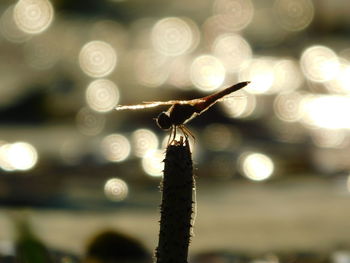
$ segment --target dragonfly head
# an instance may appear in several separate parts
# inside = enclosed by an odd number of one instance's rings
[[[169,115],[165,112],[161,112],[156,119],[157,125],[162,129],[166,130],[170,129],[170,128],[172,125]]]

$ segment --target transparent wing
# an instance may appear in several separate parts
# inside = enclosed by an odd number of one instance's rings
[[[128,105],[119,105],[114,108],[117,110],[134,110],[150,108],[160,106],[172,105],[177,104],[193,104],[191,105],[201,102],[205,101],[201,99],[195,99],[193,100],[177,100],[163,101],[159,101],[143,102],[142,104]]]

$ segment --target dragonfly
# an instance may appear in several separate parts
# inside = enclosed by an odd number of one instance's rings
[[[184,125],[194,118],[201,114],[207,110],[217,102],[222,100],[226,96],[247,86],[251,81],[244,81],[231,86],[210,95],[200,98],[188,100],[181,100],[159,101],[142,102],[141,104],[129,105],[119,105],[114,108],[117,110],[139,110],[161,106],[170,106],[168,110],[160,113],[155,119],[157,124],[161,129],[166,130],[171,130],[169,138],[168,145],[175,141],[176,133],[178,127],[181,130],[187,140],[190,135],[195,141],[195,137],[189,129]]]

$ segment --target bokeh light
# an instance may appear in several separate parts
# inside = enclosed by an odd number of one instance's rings
[[[189,19],[185,19],[174,17],[168,17],[161,20],[156,23],[152,30],[152,36],[151,36],[154,49],[159,52],[165,55],[170,56],[176,56],[184,54],[191,51],[198,45],[199,41],[199,31],[196,25],[193,21]]]
[[[253,59],[250,64],[239,73],[239,77],[241,81],[249,80],[252,82],[244,90],[248,92],[254,94],[269,94],[273,92],[273,86],[275,79],[275,73],[273,69],[274,62],[268,58],[260,58],[258,59]]]
[[[301,105],[301,104],[303,97],[300,93],[296,92],[290,92],[284,93],[286,92],[278,94],[275,98],[274,103],[274,105],[273,103],[275,113],[278,118],[284,121],[290,122],[294,122],[300,120],[302,116]]]
[[[118,178],[110,178],[105,182],[104,189],[105,196],[110,200],[113,201],[121,201],[125,199],[128,195],[129,191],[127,183],[123,180]]]
[[[285,29],[289,31],[299,31],[305,29],[312,21],[314,17],[314,8],[312,0],[276,0],[273,7],[278,20],[278,25],[282,26]]]
[[[117,55],[113,47],[107,43],[102,41],[96,41],[98,40],[89,42],[83,46],[80,52],[79,57],[79,63],[82,70],[88,75],[92,77],[104,77],[108,75],[115,69],[117,62]]]
[[[190,74],[192,83],[199,89],[205,91],[212,91],[216,89],[221,86],[224,81],[226,73],[225,69],[223,65],[219,59],[213,56],[209,55],[203,55],[196,58],[193,62],[191,66]]]
[[[140,84],[147,87],[158,87],[163,84],[167,80],[169,73],[169,62],[165,56],[153,50],[149,49],[143,49],[141,50],[137,50],[134,55],[135,56],[134,63],[134,67],[137,81]]]
[[[295,90],[300,88],[304,82],[304,78],[298,63],[294,60],[290,59],[282,59],[273,64],[275,65],[273,66],[274,76],[273,91],[278,92],[280,91],[285,92]]]
[[[14,10],[14,6],[12,5],[11,5],[3,13],[0,19],[0,30],[3,36],[8,40],[12,42],[19,43],[23,42],[27,40],[31,37],[31,35],[24,32],[18,28],[14,20],[13,14]]]
[[[346,146],[347,138],[346,131],[343,129],[329,129],[320,128],[316,129],[310,129],[311,138],[314,144],[319,147],[324,148],[342,148]]]
[[[329,129],[350,129],[350,120],[348,114],[350,111],[350,97],[335,95],[309,95],[304,98],[301,105],[303,114],[302,121],[305,124],[309,126],[324,128]]]
[[[171,63],[169,70],[169,76],[167,82],[169,84],[182,89],[187,89],[191,86],[190,71],[190,61],[191,59],[187,56],[181,56],[174,58],[174,59]]]
[[[220,104],[227,116],[233,118],[244,118],[251,117],[254,112],[256,108],[256,99],[255,95],[251,94],[249,94],[242,90],[238,90],[240,91],[235,92],[235,95],[224,99]]]
[[[119,90],[115,83],[107,79],[99,79],[90,83],[87,88],[86,93],[86,101],[90,108],[98,112],[107,112],[112,110],[116,106],[119,101]]]
[[[213,45],[213,51],[214,55],[220,59],[225,67],[227,72],[232,73],[237,72],[239,69],[244,68],[252,57],[252,51],[250,46],[248,42],[244,38],[239,35],[233,34],[228,34],[226,35],[222,35],[218,37],[215,41]]]
[[[35,148],[30,144],[26,142],[17,142],[10,144],[4,144],[0,146],[0,165],[3,170],[11,171],[14,170],[21,170],[23,171],[32,169],[36,164],[38,160],[38,154]]]
[[[158,148],[159,141],[155,133],[148,129],[139,129],[135,131],[134,131],[132,135],[132,139],[133,149],[135,156],[139,157],[143,157],[149,150],[154,150]]]
[[[37,34],[42,32],[48,28],[51,24],[54,18],[54,10],[52,4],[47,0],[19,0],[15,6],[13,16],[14,14],[14,18],[16,25],[17,23],[18,28],[27,33],[32,34]]]
[[[319,45],[315,45],[307,48],[303,52],[301,56],[300,62],[302,70],[308,79],[317,82],[323,82],[328,81],[334,78],[338,73],[340,65],[338,58],[334,51],[327,47]]]
[[[77,113],[76,120],[77,127],[81,133],[85,135],[94,136],[98,134],[102,131],[105,126],[106,121],[105,116],[89,109],[90,108],[84,107]]]
[[[254,14],[254,7],[252,1],[248,0],[215,0],[213,7],[213,13],[217,16],[219,25],[229,32],[241,30],[248,26],[252,19]]]
[[[101,148],[102,153],[106,159],[112,162],[121,162],[123,161],[129,156],[131,149],[130,143],[128,139],[124,136],[120,134],[111,134],[102,139]]]
[[[153,177],[157,177],[162,176],[164,167],[164,163],[163,161],[165,157],[164,151],[162,150],[149,150],[143,157],[142,162],[142,166],[145,172],[149,175]]]
[[[349,86],[350,80],[350,65],[349,61],[341,60],[339,69],[338,74],[336,74],[334,78],[327,82],[325,84],[328,90],[333,93],[349,94],[350,92],[350,84]]]
[[[0,147],[0,167],[2,170],[9,171],[13,171],[14,169],[14,168],[10,162],[8,157],[8,153],[11,146],[11,144],[7,143],[1,142]]]
[[[274,170],[274,164],[271,158],[264,154],[260,153],[245,153],[240,156],[239,160],[239,164],[244,176],[254,181],[262,181],[267,179],[273,174]]]

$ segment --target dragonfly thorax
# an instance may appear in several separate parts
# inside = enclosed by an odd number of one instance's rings
[[[171,120],[168,114],[166,113],[168,112],[161,112],[156,119],[157,125],[162,129],[166,130],[171,129],[169,128],[173,125],[172,124]]]

